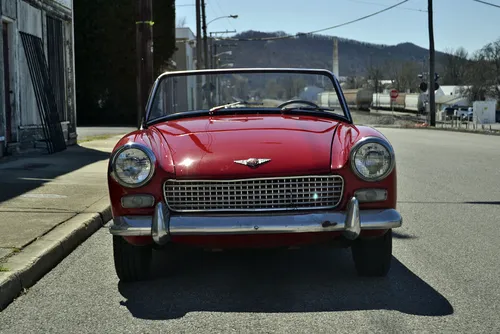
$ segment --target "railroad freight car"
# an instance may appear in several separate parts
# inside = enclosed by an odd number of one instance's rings
[[[417,112],[424,110],[424,106],[422,94],[414,93],[410,94],[406,93],[399,93],[399,95],[391,105],[391,99],[389,94],[380,93],[378,94],[373,94],[373,99],[372,108],[376,109],[387,110],[391,110],[393,107],[395,111]]]
[[[346,101],[350,108],[361,110],[368,111],[372,103],[372,94],[370,90],[362,89],[348,89],[343,91]],[[321,104],[324,105],[335,108],[336,107],[340,107],[336,92],[324,92],[319,94],[318,95],[318,99]]]
[[[420,99],[419,95],[421,94],[406,94],[405,103],[405,110],[417,112],[421,107],[421,105],[419,109],[419,103]]]
[[[390,109],[391,107],[391,99],[389,94],[377,93],[373,93],[372,98],[373,100],[372,107],[376,109]]]

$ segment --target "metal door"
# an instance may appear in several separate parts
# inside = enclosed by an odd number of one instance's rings
[[[4,80],[4,96],[6,127],[6,134],[5,136],[6,142],[10,142],[12,139],[12,116],[11,95],[12,91],[10,86],[11,82],[10,69],[10,56],[9,31],[9,27],[7,23],[3,22],[2,24],[3,40],[3,46]]]

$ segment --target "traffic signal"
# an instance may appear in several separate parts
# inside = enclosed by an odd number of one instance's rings
[[[439,83],[436,81],[440,78],[439,74],[435,73],[434,78],[434,88],[436,92],[440,87]],[[426,92],[428,88],[428,83],[424,81],[422,81],[419,86],[419,88],[422,92]],[[420,76],[418,77],[422,79],[423,77],[422,75],[418,75]]]
[[[419,86],[419,87],[422,92],[426,92],[428,88],[428,86],[426,82],[421,82]]]

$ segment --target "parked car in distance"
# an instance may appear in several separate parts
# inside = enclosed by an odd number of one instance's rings
[[[143,280],[149,277],[153,248],[179,245],[209,249],[256,248],[284,248],[321,244],[351,248],[355,267],[360,276],[385,276],[389,273],[392,257],[392,229],[402,226],[402,217],[396,209],[397,181],[395,152],[387,138],[375,129],[354,124],[337,78],[330,71],[318,69],[245,68],[168,72],[159,76],[154,84],[141,129],[131,132],[118,141],[110,157],[108,182],[113,218],[110,228],[113,241],[115,269],[121,281]],[[293,100],[306,86],[336,93],[341,106],[334,109],[325,106],[313,96],[303,100]]]
[[[472,108],[468,108],[470,109],[463,114],[462,115],[462,121],[473,121],[473,112]]]

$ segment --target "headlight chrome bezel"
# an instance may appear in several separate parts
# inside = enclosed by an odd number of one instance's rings
[[[122,186],[128,188],[139,188],[149,183],[153,177],[155,173],[156,169],[156,164],[157,160],[155,155],[151,149],[145,145],[133,142],[129,142],[118,149],[114,152],[111,158],[110,169],[110,174],[113,179]],[[116,175],[116,161],[120,154],[129,149],[136,149],[140,150],[145,153],[149,160],[151,165],[150,171],[148,175],[142,182],[134,184],[129,183],[125,182]]]
[[[364,181],[369,182],[378,182],[384,180],[387,176],[391,174],[395,167],[395,156],[394,149],[388,141],[378,137],[365,137],[354,144],[350,152],[350,157],[349,155],[351,169],[357,177]],[[355,155],[361,147],[367,144],[372,144],[370,143],[375,143],[380,145],[384,147],[389,154],[391,160],[389,167],[385,173],[375,178],[367,178],[362,174],[358,170],[355,163]]]

